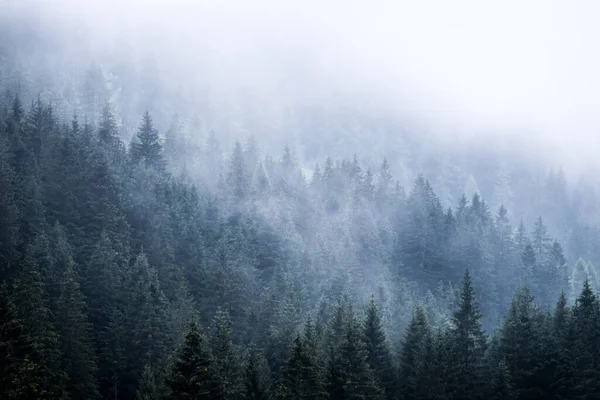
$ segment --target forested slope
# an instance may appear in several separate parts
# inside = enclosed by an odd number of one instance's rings
[[[550,237],[542,216],[530,229],[517,221],[510,222],[504,205],[493,211],[477,192],[470,198],[463,196],[455,206],[445,210],[426,178],[418,177],[407,191],[395,181],[385,158],[374,171],[355,160],[324,160],[308,180],[288,147],[279,158],[261,154],[257,142],[238,143],[223,153],[215,137],[193,153],[193,167],[173,176],[171,165],[181,160],[179,150],[187,144],[170,129],[163,144],[148,112],[142,117],[135,139],[128,145],[123,144],[109,106],[105,106],[95,127],[76,118],[69,123],[56,117],[50,104],[37,100],[27,110],[15,94],[1,110],[0,215],[2,285],[1,308],[2,393],[5,398],[242,398],[384,398],[546,398],[557,393],[565,398],[596,392],[596,370],[600,357],[595,344],[599,331],[596,268],[582,260],[567,260],[560,242]]]

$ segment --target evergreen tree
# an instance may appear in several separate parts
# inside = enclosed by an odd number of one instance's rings
[[[60,296],[58,300],[58,313],[56,317],[62,353],[62,367],[67,375],[66,391],[71,399],[93,399],[98,398],[98,391],[96,379],[97,368],[91,333],[91,326],[88,321],[86,302],[80,290],[79,278],[73,261],[69,260],[61,281],[60,290]]]
[[[245,379],[244,384],[245,388],[244,395],[246,400],[267,400],[271,398],[271,390],[270,373],[265,359],[255,346],[251,343],[245,367]]]
[[[136,395],[136,400],[159,400],[160,398],[159,391],[155,379],[154,373],[149,365],[146,365],[143,369],[139,385]]]
[[[51,314],[46,304],[46,298],[43,283],[37,265],[28,255],[21,264],[21,269],[13,284],[13,298],[25,333],[32,348],[32,355],[39,365],[39,373],[40,385],[36,397],[40,399],[58,399],[64,397],[64,387],[66,377],[61,365],[61,354],[59,346],[59,339],[51,319]]]
[[[213,374],[216,379],[215,384],[214,393],[217,398],[226,400],[239,398],[242,391],[241,387],[239,366],[231,340],[231,323],[227,312],[218,309],[214,319],[214,329],[212,337]]]
[[[36,361],[31,344],[18,317],[15,307],[9,296],[7,287],[3,284],[0,288],[0,360],[0,397],[4,399],[30,399],[37,398],[37,394],[45,395],[44,381],[39,366]]]
[[[388,341],[382,323],[379,309],[372,295],[367,310],[363,330],[364,340],[367,351],[367,361],[371,369],[379,386],[384,389],[387,400],[395,398],[396,384],[396,369],[394,364],[389,342]]]
[[[400,365],[399,372],[400,376],[399,383],[399,394],[402,399],[406,400],[417,399],[419,394],[422,390],[420,384],[424,381],[420,375],[419,361],[426,343],[431,336],[431,332],[429,326],[424,310],[418,305],[414,311],[411,321],[406,330],[400,353]]]
[[[488,398],[491,400],[512,400],[516,398],[513,389],[509,370],[504,360],[501,360],[494,371],[491,383],[490,393]]]
[[[212,366],[213,360],[206,338],[197,324],[193,321],[190,325],[183,342],[176,352],[165,382],[170,392],[168,398],[175,400],[196,400],[218,398],[213,396],[213,391],[215,379]]]
[[[125,391],[134,396],[144,365],[148,364],[157,370],[163,365],[170,347],[168,326],[166,314],[167,308],[167,302],[161,289],[156,270],[150,266],[144,253],[140,253],[136,258],[134,264],[130,270],[127,279],[128,294],[125,313],[129,317],[125,322],[125,331],[127,340],[124,345],[125,355],[124,365],[126,372],[124,378]]]
[[[500,342],[500,352],[504,358],[519,398],[540,398],[543,388],[540,380],[543,372],[541,368],[543,355],[541,349],[543,331],[539,321],[539,314],[533,303],[533,297],[528,287],[521,287],[515,294],[510,305],[509,311],[502,328]]]
[[[281,399],[301,400],[316,399],[322,399],[326,398],[325,393],[316,362],[310,356],[304,344],[300,335],[298,333],[292,347],[290,356],[283,368],[282,376],[277,388],[276,398]]]
[[[487,345],[481,322],[481,315],[476,299],[469,270],[466,270],[462,283],[459,306],[452,316],[452,332],[454,344],[452,376],[454,380],[454,398],[461,399],[473,399],[481,397],[482,376],[483,370],[482,360]]]
[[[133,163],[138,163],[142,161],[148,166],[151,167],[160,172],[165,170],[166,164],[163,153],[163,149],[159,139],[158,131],[154,127],[152,119],[148,111],[146,111],[143,117],[142,122],[138,130],[137,137],[137,141],[132,141],[130,153]]]
[[[575,332],[575,341],[573,345],[573,350],[575,371],[576,393],[580,396],[589,396],[593,393],[598,393],[600,389],[598,387],[600,380],[599,372],[600,362],[600,349],[597,344],[600,343],[600,306],[597,298],[591,288],[589,281],[585,279],[581,293],[577,299],[572,311],[572,318],[573,328]]]

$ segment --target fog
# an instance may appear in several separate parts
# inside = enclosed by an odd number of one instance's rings
[[[561,158],[566,166],[588,167],[599,148],[598,131],[600,124],[598,115],[600,83],[600,59],[593,50],[599,33],[595,23],[600,7],[595,1],[577,3],[534,1],[529,2],[509,1],[486,3],[475,1],[373,2],[259,1],[143,1],[139,0],[88,2],[64,0],[34,1],[3,1],[14,14],[35,8],[47,26],[66,28],[80,24],[88,30],[85,43],[89,50],[108,49],[126,40],[136,53],[152,52],[166,75],[190,83],[208,82],[217,91],[245,89],[267,104],[327,103],[342,98],[361,107],[413,119],[428,130],[440,133],[445,137],[495,135],[521,137],[533,150]]]
[[[0,399],[12,395],[34,398],[41,383],[52,382],[47,398],[178,398],[209,394],[215,398],[271,398],[370,398],[382,388],[385,398],[492,398],[497,389],[523,397],[534,383],[540,398],[555,398],[557,393],[596,393],[599,386],[588,374],[600,361],[600,352],[572,359],[573,349],[593,349],[600,327],[588,324],[599,319],[600,302],[591,292],[600,288],[600,185],[597,180],[599,63],[595,53],[597,3],[441,1],[269,1],[265,0],[153,1],[0,0],[0,313],[6,321],[0,351],[15,348],[0,368]],[[205,393],[186,386],[190,381],[206,385]]]

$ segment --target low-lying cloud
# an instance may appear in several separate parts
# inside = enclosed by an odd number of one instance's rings
[[[83,23],[88,29],[88,35],[79,36],[90,51],[111,49],[117,43],[129,42],[133,51],[141,55],[150,52],[156,57],[168,79],[185,81],[188,86],[210,83],[214,91],[234,91],[240,89],[256,93],[256,98],[270,104],[326,103],[333,101],[348,101],[365,109],[410,117],[445,137],[499,135],[568,167],[592,167],[600,147],[600,58],[596,49],[600,28],[597,24],[600,6],[597,2],[512,1],[486,2],[472,0],[442,1],[376,1],[174,0],[167,1],[117,0],[82,2],[71,0],[0,0],[14,16],[36,10],[45,25],[69,32],[67,27]]]

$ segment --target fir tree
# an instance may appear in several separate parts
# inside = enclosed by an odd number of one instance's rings
[[[197,324],[193,321],[190,325],[183,342],[176,351],[175,356],[165,381],[166,386],[169,390],[169,399],[186,400],[196,400],[218,398],[213,396],[213,391],[215,379],[212,366],[213,360],[206,338]]]
[[[492,376],[490,392],[488,398],[491,400],[514,400],[516,397],[513,389],[509,370],[504,360],[500,360],[500,361],[494,371]]]
[[[160,398],[159,391],[155,379],[154,373],[149,365],[145,365],[143,369],[139,385],[136,395],[136,400],[159,400]]]
[[[7,287],[3,284],[0,288],[0,360],[0,397],[4,399],[26,400],[36,398],[39,393],[45,395],[43,373],[35,359],[33,349],[29,340],[19,319],[14,305],[9,296]]]
[[[399,394],[401,398],[406,400],[417,399],[419,394],[422,390],[420,383],[424,382],[420,375],[419,362],[419,358],[422,354],[426,342],[431,336],[429,325],[423,307],[417,306],[414,311],[411,321],[406,329],[400,353],[399,386]]]
[[[98,398],[98,391],[96,379],[97,368],[91,335],[91,326],[88,321],[87,310],[84,298],[80,290],[79,279],[73,261],[69,260],[61,281],[60,290],[60,296],[58,300],[58,308],[59,312],[56,317],[59,328],[60,342],[63,357],[62,366],[68,378],[66,386],[67,393],[71,399],[93,399]]]
[[[163,149],[159,139],[158,132],[154,127],[152,119],[148,111],[146,111],[143,118],[137,134],[137,141],[132,142],[130,154],[133,162],[138,164],[141,160],[148,166],[153,168],[158,171],[164,171],[166,166],[163,153]]]
[[[458,309],[453,313],[452,322],[452,331],[454,343],[453,360],[454,396],[458,399],[473,399],[481,396],[482,374],[482,360],[486,347],[486,337],[483,331],[481,321],[481,315],[476,299],[469,270],[466,270],[462,283],[462,287]]]
[[[215,384],[214,393],[217,398],[226,400],[239,398],[242,391],[241,387],[239,365],[236,357],[231,339],[231,323],[227,312],[218,309],[214,319],[214,325],[212,339],[213,369],[213,374],[216,379]]]
[[[389,343],[386,336],[382,323],[379,309],[372,295],[367,310],[363,330],[364,340],[367,351],[367,361],[380,387],[384,389],[386,398],[391,399],[395,398],[396,384],[396,371]]]
[[[282,377],[278,385],[276,396],[279,399],[303,400],[314,399],[325,399],[325,394],[318,368],[313,359],[309,355],[300,335],[298,334],[295,339],[291,350],[291,355],[283,368]]]
[[[271,390],[270,373],[265,359],[253,343],[252,345],[251,343],[249,351],[248,358],[245,365],[244,394],[246,400],[267,400],[270,398]]]

